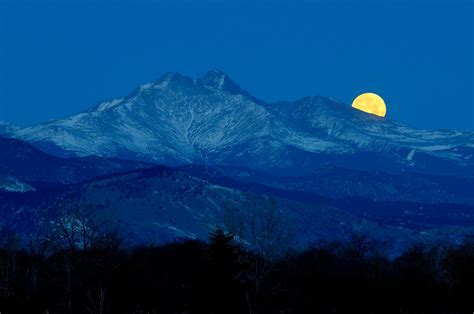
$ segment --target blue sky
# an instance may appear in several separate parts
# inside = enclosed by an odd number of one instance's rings
[[[335,98],[349,104],[360,93],[368,91],[378,93],[385,99],[388,109],[387,117],[417,127],[474,130],[473,73],[473,6],[471,0],[367,1],[346,0],[320,1],[204,1],[167,0],[159,1],[15,0],[0,0],[0,120],[23,126],[76,113],[102,100],[126,95],[137,86],[159,77],[163,72],[175,71],[195,77],[203,74],[210,69],[221,69],[246,90],[266,101],[289,100],[311,95],[321,95]]]

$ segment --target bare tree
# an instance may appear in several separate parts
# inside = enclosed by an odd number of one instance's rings
[[[73,277],[75,271],[81,263],[85,262],[87,258],[87,253],[93,250],[98,250],[114,252],[118,250],[121,244],[120,239],[115,234],[110,226],[111,219],[102,215],[97,208],[84,202],[76,201],[68,201],[55,204],[58,216],[54,224],[54,232],[52,239],[56,250],[59,254],[61,258],[66,280],[67,308],[68,313],[72,313]],[[92,287],[85,290],[85,297],[89,302],[89,306],[87,310],[91,313],[105,313],[106,294],[104,289],[100,287],[96,288]],[[107,254],[102,254],[101,257],[107,257]],[[96,261],[98,264],[102,261]]]
[[[107,309],[106,302],[107,304],[106,293],[106,289],[102,287],[97,287],[99,288],[94,288],[88,289],[86,293],[87,301],[88,301],[86,306],[87,308],[88,313],[93,314],[102,314],[106,313]]]
[[[239,275],[239,280],[244,283],[254,287],[251,289],[247,289],[246,294],[249,312],[251,314],[256,312],[257,299],[261,291],[262,285],[265,279],[272,270],[272,266],[276,260],[280,259],[291,246],[294,239],[294,234],[293,230],[288,222],[284,222],[275,199],[269,198],[262,202],[260,198],[256,198],[254,195],[246,194],[247,203],[242,207],[235,204],[228,203],[225,207],[224,214],[224,222],[226,229],[234,235],[236,240],[242,245],[250,248],[251,253],[241,255],[241,263],[247,266]]]
[[[3,296],[8,297],[12,294],[11,287],[12,283],[15,279],[17,274],[17,255],[19,248],[19,239],[15,233],[7,229],[4,229],[0,231],[0,274],[0,287]]]
[[[81,203],[77,201],[73,201],[66,203],[57,203],[58,217],[55,223],[56,234],[54,235],[54,239],[56,246],[71,251],[69,252],[80,251],[86,251],[95,248],[100,245],[102,241],[112,230],[110,227],[111,223],[111,219],[99,211],[97,207],[87,204]]]
[[[224,209],[224,225],[226,229],[234,235],[236,240],[243,246],[249,247],[253,251],[265,259],[272,262],[282,257],[285,253],[292,245],[294,241],[294,231],[290,222],[284,220],[278,207],[278,202],[274,199],[269,197],[263,201],[251,194],[246,194],[247,202],[243,205],[227,203]]]

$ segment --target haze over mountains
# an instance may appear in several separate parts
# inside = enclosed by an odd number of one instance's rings
[[[458,240],[474,230],[469,226],[474,222],[474,134],[470,132],[415,129],[390,120],[370,115],[326,97],[307,97],[299,100],[270,103],[257,99],[242,89],[221,71],[210,71],[201,78],[193,79],[177,73],[167,73],[155,82],[142,85],[125,97],[103,102],[74,116],[25,128],[0,123],[0,190],[0,213],[4,225],[26,234],[37,230],[54,229],[55,221],[63,215],[73,215],[72,209],[57,204],[70,204],[96,208],[96,215],[112,217],[113,225],[126,232],[131,243],[159,243],[184,238],[206,239],[209,232],[218,224],[228,228],[246,224],[244,218],[254,214],[263,218],[272,210],[285,233],[291,232],[299,245],[306,246],[321,239],[343,239],[352,233],[363,232],[375,238],[389,238],[401,247],[412,241]]]

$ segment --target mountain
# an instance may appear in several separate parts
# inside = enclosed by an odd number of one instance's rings
[[[328,165],[349,169],[395,173],[421,172],[431,174],[453,174],[465,176],[474,176],[474,133],[445,130],[421,130],[412,128],[390,120],[364,113],[334,100],[323,97],[308,97],[295,101],[268,103],[257,99],[242,89],[225,74],[219,71],[211,71],[197,80],[177,73],[167,73],[156,81],[141,86],[125,97],[102,102],[90,109],[68,118],[44,123],[15,131],[12,136],[26,141],[46,152],[60,156],[97,156],[136,160],[169,165],[195,164],[236,166],[281,175],[308,175],[317,169]]]
[[[9,136],[13,134],[16,130],[18,130],[17,128],[7,123],[0,121],[0,136]]]
[[[98,157],[66,158],[57,157],[47,154],[20,140],[0,137],[0,177],[6,178],[9,178],[8,182],[12,182],[13,178],[19,182],[27,183],[34,186],[49,184],[63,184],[74,183],[92,179],[99,176],[136,169],[150,167],[150,165],[143,163],[102,158]]]
[[[16,178],[15,177],[7,176],[0,176],[0,191],[13,192],[23,192],[34,191],[35,189],[31,186],[26,183],[22,182]]]
[[[210,232],[218,225],[239,233],[241,240],[250,245],[252,237],[248,228],[258,222],[260,229],[270,225],[277,228],[275,237],[295,241],[284,245],[302,248],[321,240],[345,240],[355,233],[365,234],[374,239],[384,239],[394,244],[394,254],[414,242],[457,241],[473,230],[469,227],[474,223],[472,191],[473,183],[470,178],[413,174],[394,175],[334,168],[322,168],[308,176],[277,176],[253,170],[224,166],[212,166],[190,165],[170,167],[96,157],[62,158],[49,155],[20,140],[0,138],[0,227],[15,231],[26,241],[30,235],[50,236],[60,222],[89,212],[88,221],[106,219],[108,227],[119,232],[129,245],[173,242],[182,239],[195,239],[206,240]],[[450,204],[454,200],[458,204]]]
[[[394,174],[372,171],[363,171],[332,167],[325,167],[318,169],[312,173],[304,176],[274,176],[266,173],[228,166],[214,166],[213,170],[240,182],[258,182],[267,186],[285,190],[310,192],[325,197],[338,199],[343,198],[362,198],[377,201],[392,201],[426,203],[442,203],[474,205],[474,178],[458,176],[438,176],[412,173]],[[183,166],[182,168],[198,175],[202,170],[197,166]]]
[[[108,175],[85,182],[68,185],[56,190],[47,189],[22,193],[0,193],[0,226],[6,225],[24,235],[42,233],[46,236],[53,236],[58,224],[66,218],[85,219],[88,223],[105,221],[108,228],[119,231],[127,244],[160,244],[185,239],[195,239],[206,240],[210,232],[218,225],[236,233],[245,245],[253,245],[261,241],[285,241],[281,245],[303,248],[322,240],[347,240],[354,234],[365,234],[371,238],[392,243],[395,252],[415,242],[456,241],[472,230],[474,207],[437,204],[427,204],[376,202],[360,199],[345,199],[335,201],[306,192],[282,190],[252,183],[238,182],[210,168],[182,168],[156,167]]]

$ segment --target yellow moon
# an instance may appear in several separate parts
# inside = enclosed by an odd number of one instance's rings
[[[352,107],[362,111],[382,117],[385,117],[386,113],[386,106],[384,101],[379,95],[372,93],[364,93],[355,98],[352,104]]]

